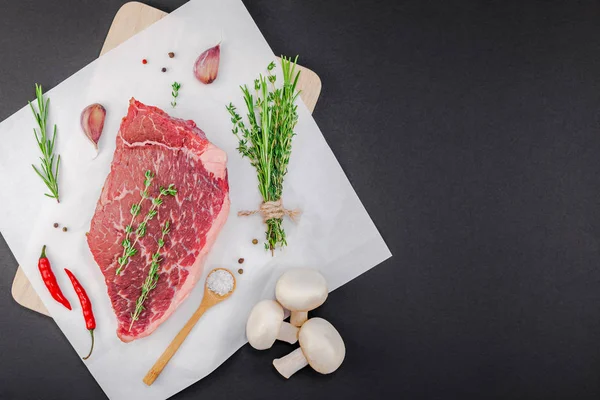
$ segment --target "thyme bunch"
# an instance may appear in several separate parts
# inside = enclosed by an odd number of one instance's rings
[[[300,71],[296,72],[297,56],[292,62],[291,58],[281,57],[281,63],[283,82],[280,88],[275,86],[277,79],[273,72],[276,65],[272,61],[268,66],[266,75],[261,75],[254,82],[254,88],[253,92],[245,85],[241,87],[242,92],[247,111],[247,126],[231,102],[226,108],[231,116],[233,127],[232,132],[239,140],[238,149],[239,153],[250,160],[251,165],[255,167],[257,173],[259,190],[265,203],[279,201],[282,195],[284,178],[286,174],[292,148],[292,140],[295,135],[294,130],[298,120],[296,100],[300,93],[297,88]],[[282,247],[287,245],[285,232],[282,226],[283,218],[272,218],[265,221],[267,227],[265,248],[272,251],[278,246]]]
[[[50,193],[45,193],[45,196],[56,199],[57,203],[60,203],[59,199],[58,182],[58,177],[60,161],[60,155],[56,156],[54,153],[54,149],[57,131],[56,125],[54,125],[53,133],[51,139],[47,135],[47,129],[46,125],[48,116],[48,108],[50,99],[43,100],[43,91],[41,85],[35,84],[37,111],[31,102],[28,102],[34,115],[39,129],[39,133],[34,127],[34,134],[39,148],[42,154],[40,158],[41,164],[39,168],[32,164],[33,168],[37,174],[43,181],[47,187]]]

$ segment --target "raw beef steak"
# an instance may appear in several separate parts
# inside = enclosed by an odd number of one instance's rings
[[[188,295],[202,274],[204,260],[228,216],[229,206],[226,154],[208,141],[205,135],[193,122],[172,118],[160,109],[145,105],[132,98],[127,115],[121,124],[110,172],[106,180],[93,217],[87,239],[90,250],[104,275],[110,299],[118,321],[117,335],[122,341],[127,342],[149,335],[172,314]],[[148,222],[146,235],[140,238],[134,246],[139,252],[132,257],[120,276],[115,273],[123,251],[122,242],[126,236],[125,227],[132,221],[131,206],[141,201],[141,192],[144,188],[144,173],[150,170],[155,176],[149,188],[150,197],[157,197],[161,188],[173,183],[178,193],[174,196],[165,196],[156,216]],[[162,227],[166,220],[170,220],[170,232],[165,238],[165,245],[161,252],[158,285],[149,294],[139,319],[130,327],[136,301],[141,293],[141,288],[148,275],[152,256],[157,250]],[[137,227],[151,207],[150,199],[141,202],[141,213],[134,219],[133,230]],[[133,232],[130,237],[133,243],[136,237]]]

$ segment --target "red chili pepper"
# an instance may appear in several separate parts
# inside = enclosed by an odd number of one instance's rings
[[[92,305],[87,294],[85,290],[71,271],[65,268],[65,272],[66,272],[70,279],[81,304],[84,318],[85,319],[86,327],[89,331],[91,335],[92,341],[91,348],[89,354],[85,357],[83,357],[84,360],[88,359],[91,355],[94,347],[94,329],[96,328],[96,324],[95,319],[93,314]]]
[[[72,309],[70,304],[63,294],[58,284],[55,276],[52,270],[51,265],[45,253],[46,246],[44,245],[42,249],[41,255],[38,262],[38,267],[43,281],[49,291],[51,295],[55,300],[63,305],[70,310]]]

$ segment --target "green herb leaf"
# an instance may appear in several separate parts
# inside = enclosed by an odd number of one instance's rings
[[[146,232],[146,225],[147,223],[145,219],[137,228],[136,231],[136,235],[139,237],[144,237]]]
[[[136,216],[140,214],[139,213],[141,209],[141,205],[139,203],[137,204],[132,204],[131,208],[130,209],[130,213],[132,216]]]

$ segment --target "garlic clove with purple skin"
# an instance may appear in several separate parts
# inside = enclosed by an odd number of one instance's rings
[[[215,46],[206,50],[202,53],[200,55],[195,62],[194,67],[194,75],[199,81],[205,84],[210,84],[217,78],[220,59],[220,43]]]
[[[97,151],[98,149],[98,143],[102,133],[106,114],[105,108],[101,104],[95,103],[86,107],[81,114],[80,121],[82,129],[86,136],[92,143]]]

